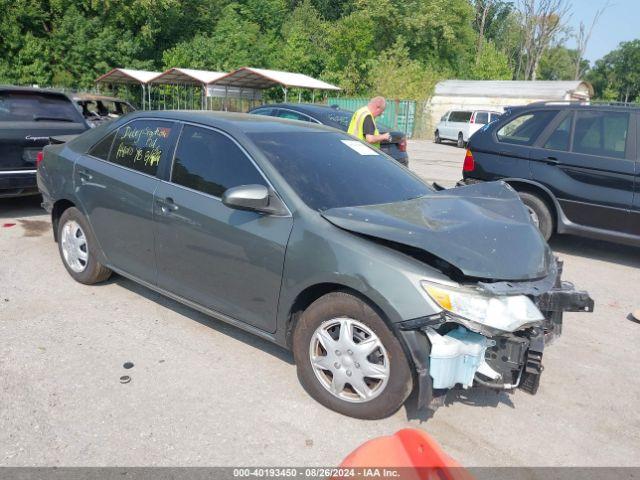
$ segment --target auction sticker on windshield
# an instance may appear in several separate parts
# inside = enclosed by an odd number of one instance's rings
[[[376,151],[364,144],[356,140],[341,140],[341,142],[361,155],[379,155]]]

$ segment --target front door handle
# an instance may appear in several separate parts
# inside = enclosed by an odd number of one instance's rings
[[[156,199],[156,203],[160,206],[161,212],[166,215],[177,210],[179,208],[171,197],[168,197],[164,199]]]
[[[556,165],[560,163],[558,159],[556,157],[550,156],[542,160],[543,162],[548,164],[551,165]]]

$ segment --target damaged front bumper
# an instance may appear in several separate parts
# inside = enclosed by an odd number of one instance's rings
[[[562,262],[557,261],[553,272],[544,279],[530,282],[503,282],[479,283],[481,288],[495,295],[528,295],[544,316],[544,320],[513,332],[502,332],[493,335],[471,331],[448,312],[398,323],[397,331],[414,363],[417,380],[419,407],[432,405],[433,398],[443,398],[442,394],[457,385],[467,388],[477,385],[500,390],[519,388],[533,394],[537,392],[543,367],[542,360],[544,348],[562,334],[563,312],[592,312],[595,304],[587,292],[577,291],[571,283],[562,281]]]

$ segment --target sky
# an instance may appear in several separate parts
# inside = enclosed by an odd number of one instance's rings
[[[640,0],[610,0],[609,6],[600,18],[594,29],[584,57],[592,62],[601,58],[609,52],[617,47],[620,42],[640,39]],[[572,15],[570,25],[577,31],[581,20],[589,27],[597,10],[605,4],[607,0],[573,0]],[[569,41],[568,46],[575,46],[575,41]]]

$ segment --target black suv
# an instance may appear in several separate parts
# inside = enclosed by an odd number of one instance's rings
[[[39,194],[36,183],[36,163],[43,146],[49,144],[49,137],[52,136],[81,133],[89,128],[80,111],[68,96],[62,93],[44,89],[0,86],[0,198],[26,195]]]
[[[468,184],[480,181],[504,180],[517,191],[546,240],[554,233],[568,233],[620,242],[640,246],[640,165],[637,141],[640,124],[640,108],[615,104],[587,104],[568,102],[545,102],[510,108],[499,120],[484,127],[471,137],[463,166],[463,182]]]

